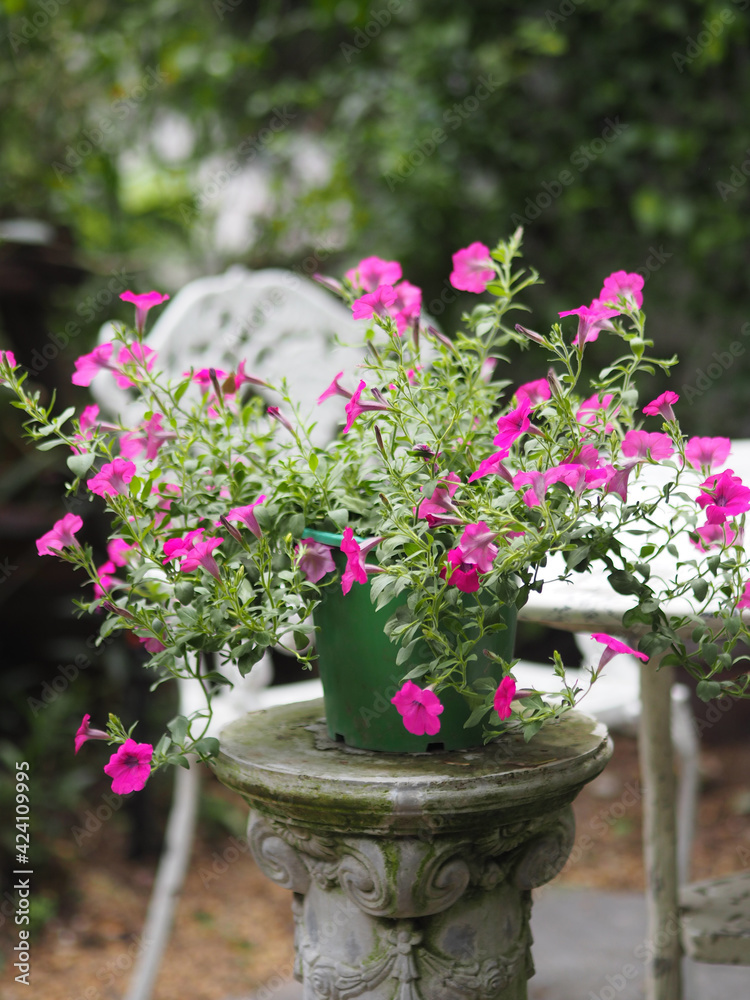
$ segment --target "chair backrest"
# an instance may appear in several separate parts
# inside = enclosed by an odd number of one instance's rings
[[[177,377],[190,368],[216,367],[231,371],[244,358],[246,372],[278,385],[285,377],[292,397],[299,402],[303,417],[315,411],[315,401],[339,370],[351,376],[354,389],[355,368],[363,358],[361,348],[345,345],[361,338],[349,310],[308,278],[289,271],[270,269],[251,272],[237,265],[222,275],[198,279],[185,286],[167,305],[145,339],[147,345],[158,352],[161,369],[170,377]],[[92,391],[102,409],[132,421],[139,418],[127,394],[118,389],[109,373],[104,371],[92,382]],[[318,422],[314,436],[319,444],[332,439],[341,420],[341,409],[323,406],[314,414]],[[112,324],[105,324],[99,335],[100,343],[112,339]],[[275,393],[258,388],[271,405],[281,402]]]

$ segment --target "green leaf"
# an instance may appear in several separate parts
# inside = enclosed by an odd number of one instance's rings
[[[703,578],[698,578],[691,582],[691,588],[697,600],[700,602],[704,601],[707,595],[709,588],[708,584]]]
[[[709,666],[713,665],[717,658],[719,652],[719,648],[717,644],[712,642],[708,642],[703,644],[700,648],[700,654]]]
[[[671,647],[673,641],[670,637],[659,632],[651,632],[643,636],[640,640],[638,646],[639,650],[650,657],[658,655]]]
[[[42,451],[47,451],[59,446],[65,443],[64,441],[57,439],[46,441],[36,445],[37,450]]]
[[[544,723],[543,720],[537,720],[523,724],[523,734],[525,742],[529,742],[537,732],[539,732]]]
[[[480,723],[490,710],[492,707],[485,704],[481,704],[474,709],[465,723],[463,728],[470,728]]]
[[[630,609],[623,614],[622,623],[625,628],[629,629],[636,624],[650,624],[652,621],[652,615],[644,611],[640,605]]]
[[[190,604],[194,597],[194,589],[193,584],[185,581],[180,581],[175,586],[175,597],[181,604],[185,605]],[[195,620],[191,616],[191,623]]]
[[[296,540],[301,538],[306,526],[306,520],[304,515],[300,513],[296,513],[290,517],[288,523],[288,530]]]
[[[85,474],[91,467],[95,460],[95,455],[90,452],[85,454],[76,454],[68,456],[66,463],[72,472],[79,478]]]
[[[584,545],[570,552],[566,553],[565,557],[567,566],[571,569],[573,569],[588,559],[591,549],[590,545]]]
[[[220,744],[218,739],[214,737],[203,737],[194,743],[191,749],[195,753],[207,756],[214,756],[219,753]]]
[[[318,457],[315,453],[311,453],[308,458],[308,465],[312,473],[314,473],[318,467],[319,461]]]
[[[720,682],[705,680],[698,681],[696,688],[696,692],[699,698],[705,702],[707,702],[721,695],[722,689]]]
[[[189,387],[191,383],[192,379],[187,379],[177,387],[177,388],[174,392],[174,399],[178,404],[182,398]]]
[[[224,685],[232,687],[233,683],[224,675],[218,671],[210,671],[202,675],[202,679],[218,685]]]
[[[169,730],[175,743],[179,745],[183,743],[188,730],[188,721],[186,717],[178,715],[166,725]]]
[[[608,578],[609,582],[613,590],[618,593],[624,595],[639,594],[643,588],[643,584],[638,581],[632,574],[621,570],[614,570]]]

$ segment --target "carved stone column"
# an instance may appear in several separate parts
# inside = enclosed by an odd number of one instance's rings
[[[296,976],[304,985],[304,1000],[526,1000],[526,980],[533,974],[530,925],[531,889],[548,881],[562,869],[574,841],[574,822],[570,804],[582,786],[602,770],[612,753],[605,727],[578,713],[570,713],[525,744],[521,737],[505,737],[482,748],[463,752],[399,755],[353,750],[329,739],[322,718],[322,701],[276,708],[245,717],[224,730],[215,770],[222,781],[243,796],[251,808],[248,837],[255,859],[267,876],[294,893]]]

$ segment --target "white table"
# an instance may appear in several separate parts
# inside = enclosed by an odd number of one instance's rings
[[[649,662],[641,665],[641,686],[640,763],[644,795],[644,856],[647,878],[648,926],[652,955],[647,971],[647,1000],[682,1000],[681,964],[682,952],[678,918],[678,891],[676,837],[674,756],[671,735],[671,705],[672,667],[658,669],[660,657],[652,657]],[[528,603],[519,613],[519,620],[537,623],[572,632],[600,631],[637,640],[638,630],[623,631],[622,613],[634,605],[634,598],[612,592],[603,571],[584,574],[569,583],[555,581],[545,585],[541,594],[533,593]],[[729,458],[720,471],[728,467],[750,484],[750,440],[734,441]],[[663,605],[667,616],[680,615],[688,609],[687,601],[679,600]],[[553,564],[543,575],[550,578],[555,568]],[[685,629],[688,639],[692,628]],[[666,557],[665,570],[671,557]]]

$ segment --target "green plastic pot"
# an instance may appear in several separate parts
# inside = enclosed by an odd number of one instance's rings
[[[371,601],[369,584],[355,584],[345,596],[339,584],[324,588],[322,601],[314,613],[319,670],[323,686],[327,726],[331,738],[357,748],[387,752],[449,751],[482,745],[482,724],[464,728],[471,711],[466,700],[453,689],[442,691],[439,696],[444,707],[438,734],[419,736],[409,733],[391,699],[401,686],[404,675],[420,662],[420,643],[416,646],[409,659],[397,666],[396,659],[400,646],[390,641],[384,630],[385,623],[398,607],[406,603],[408,595],[401,595],[377,611]],[[470,664],[467,676],[469,684],[482,677],[491,677],[499,683],[502,677],[502,665],[481,655],[485,648],[509,661],[512,657],[515,636],[516,610],[514,606],[506,606],[503,613],[506,629],[482,638],[475,649],[478,658]],[[308,529],[303,536],[333,546],[333,557],[342,571],[346,559],[339,549],[342,535]]]

